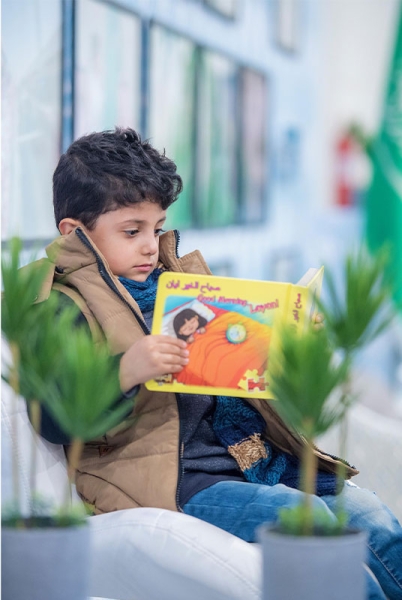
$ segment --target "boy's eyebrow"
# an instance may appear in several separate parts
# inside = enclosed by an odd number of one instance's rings
[[[128,219],[128,220],[121,222],[120,225],[125,225],[134,224],[139,225],[137,224],[142,224],[147,221],[146,220],[136,219]],[[162,218],[158,220],[156,224],[158,224],[163,223],[166,219],[166,217],[162,217]]]

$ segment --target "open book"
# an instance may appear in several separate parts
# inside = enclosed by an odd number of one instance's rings
[[[281,324],[287,322],[300,332],[315,315],[317,299],[320,293],[324,268],[309,270],[297,284],[167,272],[162,274],[159,279],[151,334],[164,334],[178,337],[187,341],[190,354],[188,364],[180,373],[167,375],[147,382],[146,387],[151,390],[263,398],[270,398],[269,383],[269,354],[277,342]]]

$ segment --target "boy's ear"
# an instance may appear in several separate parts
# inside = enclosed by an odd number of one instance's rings
[[[82,223],[78,220],[70,218],[65,218],[60,221],[58,228],[61,234],[63,235],[67,235],[72,231],[78,226],[82,226]]]

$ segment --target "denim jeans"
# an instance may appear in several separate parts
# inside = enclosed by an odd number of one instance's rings
[[[256,542],[255,532],[260,523],[277,521],[278,509],[285,507],[291,507],[301,502],[302,492],[281,484],[271,486],[235,481],[221,481],[199,492],[190,499],[183,508],[185,513],[197,517],[223,529],[249,542]],[[349,526],[367,531],[368,537],[367,577],[368,595],[369,600],[384,600],[384,593],[391,600],[402,600],[402,529],[396,518],[374,493],[346,482],[342,495],[343,506],[349,516]],[[313,497],[315,505],[322,507],[335,519],[336,504],[338,500],[336,496]]]

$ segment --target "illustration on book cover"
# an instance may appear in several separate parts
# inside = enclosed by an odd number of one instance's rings
[[[308,286],[300,287],[287,283],[245,280],[226,277],[201,276],[177,273],[163,273],[159,279],[153,322],[152,333],[174,336],[187,342],[189,353],[189,362],[180,373],[170,374],[146,383],[147,388],[189,393],[205,393],[269,398],[269,354],[274,338],[274,324],[280,314],[284,317],[293,292],[293,304],[290,314],[295,326],[299,326],[306,311],[304,290],[308,290]]]

